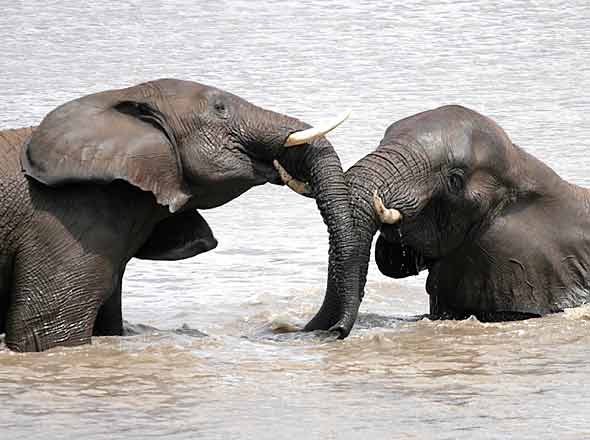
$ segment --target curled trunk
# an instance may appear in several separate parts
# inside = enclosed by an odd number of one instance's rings
[[[359,291],[362,298],[364,291],[370,258],[371,247],[373,238],[380,226],[373,205],[373,197],[376,190],[381,194],[382,188],[386,186],[386,182],[382,180],[376,182],[375,178],[382,179],[381,175],[376,176],[372,176],[369,169],[365,168],[364,163],[368,160],[365,158],[346,172],[345,178],[350,189],[351,195],[351,209],[357,242],[357,261],[359,273]]]
[[[355,259],[356,240],[350,207],[350,193],[339,158],[331,144],[322,136],[302,145],[286,148],[285,143],[292,133],[310,129],[310,126],[296,119],[264,110],[264,116],[257,119],[264,122],[260,127],[261,131],[270,135],[267,142],[273,157],[283,170],[283,180],[285,172],[292,178],[307,184],[305,194],[314,198],[329,233],[329,263],[326,293],[321,309],[306,326],[305,331],[324,330],[336,331],[342,339],[349,334],[355,321],[360,303],[358,275],[358,265]],[[284,139],[276,135],[283,132]],[[258,138],[265,138],[262,133]]]
[[[305,330],[324,330],[337,331],[342,339],[349,334],[355,321],[360,303],[358,275],[358,266],[356,260],[356,237],[353,226],[350,208],[350,194],[339,159],[333,148],[325,138],[320,138],[298,150],[290,149],[280,157],[280,162],[296,177],[308,182],[329,233],[329,263],[326,293],[321,309],[311,321],[306,325]]]
[[[402,204],[412,198],[409,194],[403,192],[403,180],[412,174],[412,170],[406,165],[383,160],[383,153],[377,150],[359,161],[345,173],[345,179],[350,190],[352,223],[355,235],[354,263],[357,269],[358,291],[362,300],[367,275],[373,238],[381,226],[381,221],[375,207],[374,198],[376,192],[386,204],[391,200],[395,200]]]

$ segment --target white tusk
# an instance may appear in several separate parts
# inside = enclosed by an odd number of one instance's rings
[[[326,134],[338,126],[350,116],[351,112],[350,109],[334,120],[319,124],[318,126],[292,133],[287,139],[284,144],[285,147],[290,147],[304,144],[313,140]]]
[[[278,172],[280,177],[284,184],[297,193],[302,195],[309,196],[311,193],[311,189],[308,184],[293,178],[280,164],[277,160],[273,160],[273,164],[275,168]]]
[[[389,209],[385,207],[382,200],[378,195],[377,190],[374,191],[373,198],[373,205],[376,212],[378,216],[382,223],[391,224],[396,224],[402,220],[402,214],[398,210],[391,208]]]

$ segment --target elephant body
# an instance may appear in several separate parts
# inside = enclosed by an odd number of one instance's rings
[[[360,241],[361,269],[361,290],[364,285],[372,238],[380,230],[375,249],[375,258],[380,271],[389,277],[402,278],[428,269],[426,289],[430,297],[430,312],[433,317],[464,318],[473,315],[484,321],[510,320],[538,316],[590,302],[590,193],[585,189],[564,181],[547,165],[512,143],[504,131],[492,120],[472,110],[459,106],[447,106],[418,114],[397,122],[389,127],[377,150],[367,155],[346,172],[346,179],[351,189],[353,217]],[[374,195],[378,195],[391,218],[402,218],[389,223],[379,214]]]
[[[40,351],[59,345],[77,345],[89,342],[92,335],[122,335],[121,286],[126,263],[133,257],[158,260],[176,260],[191,257],[214,248],[218,244],[206,222],[197,210],[218,207],[253,187],[267,182],[283,184],[274,164],[278,164],[296,178],[306,181],[329,230],[331,255],[326,299],[339,306],[324,310],[315,324],[324,329],[352,328],[358,303],[349,310],[338,307],[347,301],[330,300],[347,292],[346,279],[333,275],[341,273],[339,256],[349,247],[353,236],[348,206],[348,191],[338,156],[321,133],[306,137],[310,127],[294,118],[262,109],[232,94],[197,83],[165,79],[117,90],[103,92],[73,100],[49,113],[38,127],[0,131],[0,333],[5,332],[7,347],[19,351]],[[300,145],[287,149],[294,132]]]
[[[74,184],[59,188],[52,188],[24,176],[19,160],[22,146],[32,133],[32,129],[0,131],[0,149],[3,158],[0,179],[3,196],[2,227],[0,231],[1,291],[0,332],[6,332],[6,343],[9,348],[20,351],[39,351],[58,344],[75,344],[88,342],[92,335],[117,335],[122,333],[121,298],[121,283],[126,264],[133,256],[142,257],[142,249],[148,249],[147,258],[159,259],[175,252],[174,258],[185,258],[214,248],[217,243],[209,228],[196,211],[183,214],[194,217],[190,223],[180,214],[173,215],[164,207],[158,204],[152,195],[121,181],[105,185]],[[181,244],[167,241],[163,232],[159,234],[157,225],[167,223],[172,232],[186,240]],[[169,244],[168,248],[157,247],[160,241]],[[192,246],[191,251],[182,253],[183,249]]]

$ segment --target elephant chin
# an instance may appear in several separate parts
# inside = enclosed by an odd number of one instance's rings
[[[381,233],[377,240],[375,248],[375,259],[380,272],[387,276],[394,278],[404,278],[410,276],[418,275],[420,271],[427,269],[433,265],[435,261],[425,257],[417,250],[398,241],[388,241]]]
[[[283,182],[278,172],[275,168],[272,163],[262,162],[258,161],[253,162],[254,173],[258,176],[260,176],[262,181],[260,184],[266,183],[266,182],[277,185],[282,185]]]

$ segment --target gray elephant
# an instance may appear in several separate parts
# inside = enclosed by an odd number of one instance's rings
[[[41,351],[57,345],[88,344],[92,335],[118,335],[122,333],[121,286],[125,266],[132,257],[159,260],[176,260],[190,257],[214,248],[218,244],[197,209],[213,208],[226,203],[256,185],[287,182],[293,188],[296,178],[308,182],[306,191],[315,198],[330,235],[330,258],[327,299],[333,306],[316,327],[337,330],[344,336],[352,326],[358,305],[351,303],[352,311],[341,307],[349,301],[341,298],[352,287],[346,285],[341,262],[349,251],[353,237],[348,192],[338,156],[323,135],[337,123],[322,129],[313,128],[295,119],[256,107],[234,95],[193,82],[166,79],[86,96],[61,106],[49,113],[38,127],[1,131],[0,141],[0,333],[5,332],[7,347],[19,351]]]
[[[380,230],[375,249],[375,258],[380,271],[389,277],[402,278],[428,270],[426,289],[430,298],[430,312],[433,317],[462,318],[473,315],[484,321],[509,320],[539,316],[588,302],[590,298],[590,194],[587,190],[564,181],[549,167],[511,142],[507,135],[493,120],[461,106],[445,106],[403,119],[390,126],[377,149],[359,161],[346,172],[345,177],[351,191],[351,207],[358,240],[361,292],[364,288],[373,235]]]

